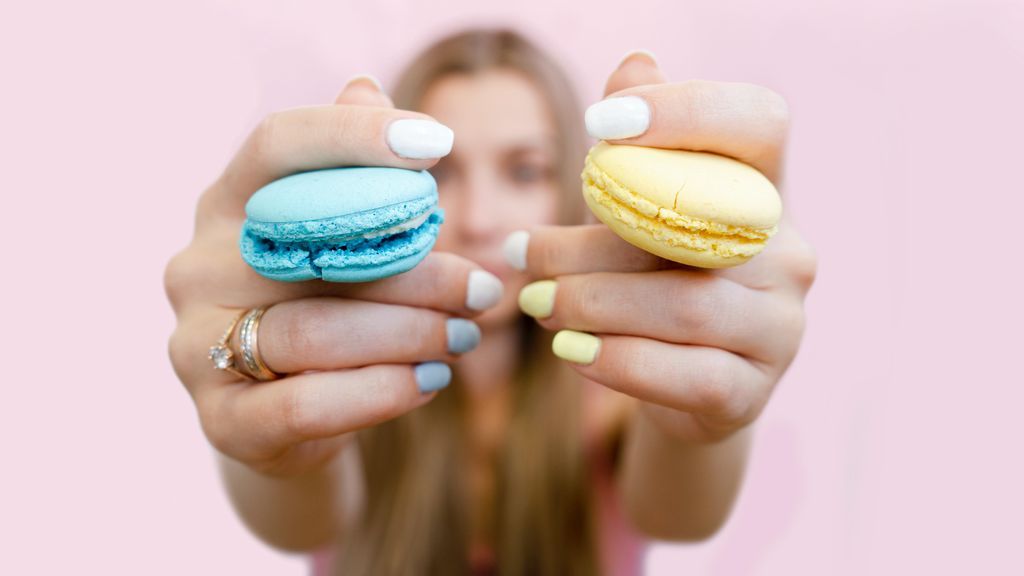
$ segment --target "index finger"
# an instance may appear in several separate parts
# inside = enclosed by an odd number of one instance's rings
[[[254,129],[217,182],[206,194],[216,212],[236,216],[241,215],[244,204],[256,190],[272,181],[296,172],[344,166],[382,166],[420,170],[428,168],[450,151],[453,139],[451,129],[423,114],[374,106],[352,105],[330,105],[290,109],[270,114]]]
[[[752,84],[693,80],[679,83],[636,85],[617,91],[586,110],[586,125],[591,136],[614,143],[710,152],[732,157],[751,165],[774,181],[778,180],[788,126],[788,108],[784,99],[772,90]],[[622,86],[629,82],[617,76],[645,77],[636,69],[655,66],[652,60],[635,59],[629,66],[622,66],[614,72],[608,82],[609,86]]]
[[[296,172],[344,166],[380,166],[424,170],[451,151],[454,133],[447,127],[422,113],[394,109],[392,102],[372,77],[361,75],[351,79],[336,99],[334,105],[296,108],[270,114],[261,121],[248,137],[216,183],[202,196],[199,217],[216,214],[240,217],[243,205],[252,193],[269,182]]]

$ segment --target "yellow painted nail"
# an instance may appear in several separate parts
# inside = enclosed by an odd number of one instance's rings
[[[552,349],[555,355],[565,360],[576,363],[586,365],[593,363],[598,353],[600,346],[601,339],[591,334],[569,330],[561,330],[553,338]]]
[[[523,288],[519,294],[518,301],[520,309],[525,313],[535,318],[546,318],[551,316],[553,309],[555,294],[557,287],[557,282],[553,280],[544,280],[531,283]]]

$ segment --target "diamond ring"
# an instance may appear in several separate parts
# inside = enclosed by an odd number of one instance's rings
[[[246,313],[245,310],[235,316],[217,343],[209,349],[208,358],[212,360],[215,369],[229,372],[235,375],[248,379],[252,379],[252,377],[236,368],[235,355],[229,345],[234,331],[239,322]]]

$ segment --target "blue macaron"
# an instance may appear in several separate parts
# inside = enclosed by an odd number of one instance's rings
[[[439,207],[436,182],[428,172],[384,167],[350,167],[319,170],[291,175],[264,186],[251,197],[246,206],[247,219],[242,230],[240,246],[243,259],[262,276],[281,281],[301,281],[319,278],[335,282],[367,282],[408,271],[421,261],[433,247],[444,213]]]

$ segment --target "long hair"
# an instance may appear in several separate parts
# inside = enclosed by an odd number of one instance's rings
[[[551,336],[524,316],[520,320],[520,355],[512,398],[512,416],[496,465],[496,487],[488,529],[495,539],[498,573],[502,576],[590,575],[598,573],[589,477],[583,446],[579,380],[573,371],[554,359],[550,351]],[[465,392],[457,377],[451,386],[430,403],[406,415],[358,433],[366,500],[357,524],[343,534],[335,574],[349,576],[468,575],[469,513],[460,469],[465,461],[467,429]],[[571,83],[551,58],[517,33],[505,30],[473,30],[445,38],[422,52],[403,72],[392,95],[397,108],[418,109],[423,95],[439,78],[449,74],[472,74],[494,69],[510,69],[522,73],[540,90],[551,107],[558,137],[557,177],[560,188],[558,216],[560,224],[579,224],[584,212],[578,176],[585,148],[580,111]]]

